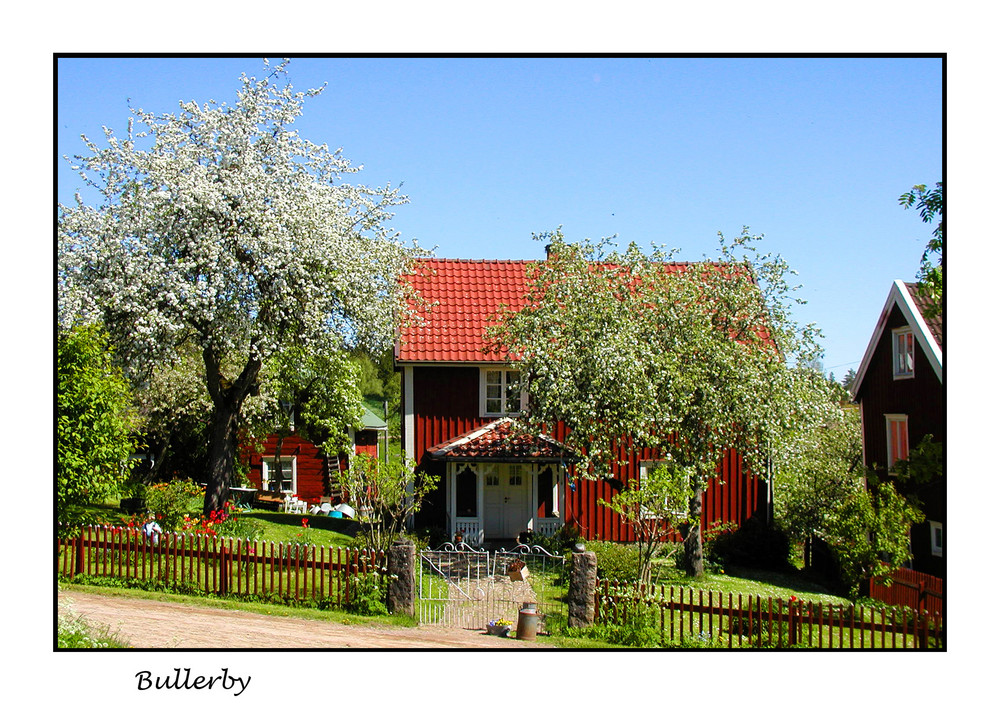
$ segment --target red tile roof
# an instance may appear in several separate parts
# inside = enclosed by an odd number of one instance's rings
[[[930,318],[927,314],[928,307],[932,304],[931,298],[920,293],[920,287],[918,283],[905,283],[907,290],[914,301],[926,323],[931,333],[939,346],[943,345],[943,321],[940,313]]]
[[[511,418],[503,418],[478,428],[467,434],[448,440],[428,449],[427,453],[436,458],[450,460],[532,461],[542,462],[547,461],[572,460],[573,454],[565,447],[550,437],[515,431]]]
[[[524,296],[527,290],[526,269],[530,261],[421,259],[416,261],[414,273],[407,278],[432,309],[420,312],[423,323],[405,328],[401,331],[397,354],[398,362],[497,362],[505,360],[502,354],[484,352],[486,344],[482,334],[503,303],[516,310],[525,304]]]
[[[527,267],[538,261],[524,260],[472,260],[427,258],[415,260],[414,272],[406,277],[430,308],[418,310],[422,322],[401,329],[396,350],[397,363],[456,363],[505,362],[503,353],[488,352],[484,336],[487,327],[499,312],[503,304],[515,312],[524,306],[528,285]],[[689,264],[685,262],[663,263],[665,272],[683,272]],[[761,338],[769,338],[768,332],[761,331]]]

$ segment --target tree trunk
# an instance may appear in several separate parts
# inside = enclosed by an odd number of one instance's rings
[[[684,539],[684,567],[688,576],[697,577],[701,576],[704,570],[703,557],[703,549],[701,525],[703,508],[703,486],[700,479],[696,478],[692,481],[693,494],[689,501],[689,519],[690,525],[687,535]]]
[[[212,416],[208,468],[204,506],[204,513],[207,517],[212,511],[221,509],[229,498],[229,488],[231,483],[237,450],[237,425],[239,406],[230,400],[230,404],[216,405]]]
[[[203,513],[207,516],[214,510],[220,510],[228,499],[238,446],[238,427],[242,405],[247,397],[258,392],[258,375],[263,363],[252,354],[238,378],[231,382],[221,372],[221,358],[210,345],[203,350],[207,387],[214,406],[212,414],[207,481]]]

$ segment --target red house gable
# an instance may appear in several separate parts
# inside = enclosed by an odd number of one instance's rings
[[[503,355],[486,352],[483,334],[503,304],[516,310],[524,306],[527,287],[527,267],[530,261],[507,261],[422,259],[416,261],[415,271],[406,278],[420,294],[429,309],[418,311],[423,322],[401,329],[396,352],[397,364],[440,362],[501,362]]]
[[[929,435],[936,442],[945,443],[943,368],[943,329],[941,316],[926,316],[928,300],[919,294],[917,285],[898,280],[893,282],[851,389],[854,398],[861,407],[864,461],[867,466],[875,468],[883,481],[902,482],[891,468],[897,460],[908,458],[910,451]],[[945,483],[943,475],[931,482],[905,488],[908,492],[918,494],[926,521],[911,528],[912,569],[938,576],[944,576]]]
[[[396,348],[396,363],[402,374],[402,425],[403,449],[422,471],[442,479],[435,491],[427,497],[416,522],[426,528],[438,527],[467,538],[507,540],[525,530],[549,534],[565,524],[574,526],[584,537],[632,542],[635,533],[614,513],[597,501],[610,499],[617,486],[601,481],[571,480],[572,454],[558,442],[562,437],[559,424],[552,438],[512,435],[505,408],[491,415],[483,400],[511,383],[512,372],[502,354],[489,352],[484,334],[503,306],[516,311],[526,304],[532,261],[417,259],[413,273],[406,278],[423,302],[414,308],[424,321],[401,329]],[[704,499],[703,527],[716,523],[740,523],[762,507],[767,495],[763,482],[743,472],[741,461],[734,453],[726,453],[720,462],[719,477],[709,483]],[[636,450],[617,462],[613,472],[620,485],[641,477],[649,453]],[[686,262],[664,264],[669,271],[684,269]]]

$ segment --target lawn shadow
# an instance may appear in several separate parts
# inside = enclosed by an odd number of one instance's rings
[[[309,527],[333,531],[354,538],[361,529],[361,523],[351,519],[330,517],[325,515],[301,514],[262,512],[255,512],[251,511],[246,513],[246,516],[271,523],[293,527],[301,527],[303,519],[307,519]]]
[[[727,573],[733,577],[761,582],[788,589],[792,591],[837,595],[841,594],[840,587],[832,584],[820,581],[816,575],[800,570],[778,571],[747,567],[733,566],[727,568]]]

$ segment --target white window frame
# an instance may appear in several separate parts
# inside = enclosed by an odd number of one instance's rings
[[[297,495],[297,458],[295,455],[287,456],[282,455],[279,459],[281,466],[284,467],[287,462],[291,462],[291,490],[282,489],[277,492],[291,493],[293,495]],[[270,481],[270,477],[273,472],[270,465],[273,461],[273,455],[269,458],[264,456],[262,460],[261,479],[262,489],[267,491]]]
[[[479,411],[481,417],[515,417],[521,415],[527,404],[527,396],[523,381],[519,381],[519,407],[517,411],[510,411],[507,396],[508,388],[511,384],[508,379],[508,375],[512,373],[520,376],[520,372],[514,368],[496,366],[498,367],[480,367],[480,398]],[[500,373],[501,377],[500,388],[501,388],[500,411],[487,411],[487,382],[489,373]]]
[[[904,414],[885,414],[886,426],[887,462],[889,475],[898,475],[894,469],[896,461],[908,458],[909,442],[908,415]],[[893,434],[892,430],[893,424],[903,423],[905,432],[905,438],[902,443],[902,448],[903,454],[898,456],[894,453]]]
[[[662,462],[654,460],[639,461],[639,479],[640,485],[647,478],[649,469]],[[682,509],[670,509],[671,497],[665,498],[665,509],[667,513],[678,517],[682,517],[687,513]],[[656,516],[652,513],[647,511],[643,516],[648,518]]]
[[[930,529],[930,543],[932,556],[943,556],[943,525],[941,522],[929,521]],[[937,538],[938,533],[940,533],[940,542]]]
[[[915,356],[915,338],[912,330],[909,326],[892,329],[893,380],[914,378]],[[900,346],[901,338],[904,343]]]

